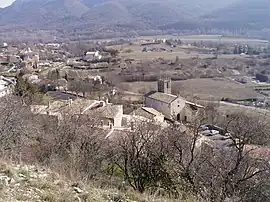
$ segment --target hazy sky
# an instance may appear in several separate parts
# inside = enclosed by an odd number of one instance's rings
[[[0,7],[5,7],[9,5],[16,0],[0,0]]]

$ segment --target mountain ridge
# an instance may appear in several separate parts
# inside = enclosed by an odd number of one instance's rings
[[[146,2],[142,0],[95,0],[91,1],[87,0],[16,0],[12,5],[2,10],[0,17],[0,24],[6,24],[10,23],[15,24],[42,24],[42,19],[46,23],[47,20],[55,19],[56,21],[70,17],[85,20],[99,18],[102,20],[113,21],[122,21],[124,18],[124,22],[128,21],[132,18],[136,21],[140,21],[146,24],[152,25],[154,27],[166,24],[169,22],[176,22],[181,19],[182,20],[193,18],[199,13],[202,14],[209,10],[208,6],[204,6],[204,4],[198,4],[199,0],[191,0],[188,4],[183,0],[179,1],[175,0],[169,0],[165,2],[160,0],[149,0]],[[228,0],[230,3],[238,0]],[[208,0],[209,4],[214,0]]]
[[[268,19],[270,18],[270,0],[242,0],[234,4],[221,9],[216,10],[208,15],[203,16],[206,21],[214,26],[218,28],[226,26],[234,29],[238,28],[259,29],[270,28],[270,23]]]
[[[62,0],[16,0],[13,4],[6,8],[0,9],[0,26],[16,26],[31,27],[39,29],[59,29],[63,30],[67,28],[70,30],[76,29],[93,31],[98,30],[119,31],[123,32],[127,29],[132,31],[141,30],[157,30],[161,31],[172,30],[209,30],[213,29],[222,30],[234,30],[241,29],[257,31],[266,28],[270,28],[270,22],[266,19],[270,19],[270,12],[268,12],[270,5],[270,0],[230,0],[219,2],[212,0],[200,1],[202,0],[192,0],[188,1],[182,0],[150,0],[146,1],[142,0]]]

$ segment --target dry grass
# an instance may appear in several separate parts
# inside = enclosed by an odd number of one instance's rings
[[[219,42],[220,38],[219,35],[193,35],[179,36],[165,35],[162,35],[158,36],[144,36],[138,37],[138,39],[143,40],[151,40],[156,38],[169,39],[180,39],[185,42],[190,41],[190,42],[197,41],[204,41]],[[264,40],[254,39],[239,37],[224,37],[224,35],[221,39],[221,42],[226,43],[237,43],[253,45],[253,44],[258,45],[264,45],[268,43],[268,41]]]
[[[137,60],[150,60],[154,59],[161,58],[168,60],[172,60],[176,58],[177,55],[180,59],[183,59],[195,57],[199,56],[201,58],[206,58],[210,56],[210,55],[203,54],[191,53],[189,54],[184,51],[170,52],[134,52],[136,51],[129,53],[121,53],[120,55],[123,59],[127,59],[131,58]]]
[[[163,197],[146,194],[141,194],[127,187],[124,192],[117,189],[107,186],[100,188],[92,184],[87,184],[80,182],[75,182],[65,178],[48,169],[45,169],[34,166],[27,166],[13,165],[2,161],[0,164],[0,180],[7,176],[10,180],[7,184],[3,183],[3,180],[0,181],[0,202],[14,201],[41,202],[45,201],[50,202],[72,202],[76,201],[87,202],[159,202],[175,202],[180,201]],[[196,200],[191,197],[187,196],[188,200],[184,200],[183,202],[195,202]]]
[[[251,88],[245,86],[237,83],[232,80],[223,78],[219,78],[221,79],[193,79],[182,81],[178,81],[173,84],[175,93],[179,93],[180,95],[184,97],[200,99],[205,100],[213,99],[216,100],[220,100],[223,98],[241,99],[248,98],[252,98],[260,96],[258,93]]]
[[[157,86],[156,82],[124,82],[120,84],[119,87],[120,88],[124,90],[136,93],[145,94],[150,91],[153,90],[157,90],[156,84]]]
[[[231,98],[238,99],[251,98],[261,96],[251,88],[241,84],[235,82],[229,79],[223,78],[219,78],[217,79],[192,79],[180,81],[173,82],[173,94],[177,94],[190,100],[196,99],[199,100],[220,100],[223,98]],[[119,86],[127,91],[131,91],[136,93],[140,93],[144,94],[152,90],[157,90],[156,82],[134,82],[132,83],[123,83]]]
[[[196,57],[204,59],[214,57],[214,55],[210,54],[206,54],[198,53],[201,51],[209,50],[205,48],[189,47],[188,47],[184,45],[173,49],[173,52],[168,51],[158,52],[152,51],[154,52],[142,52],[143,47],[136,45],[128,45],[120,48],[118,46],[114,47],[119,50],[123,49],[122,53],[120,50],[120,57],[123,59],[133,59],[138,61],[145,60],[152,60],[160,58],[162,58],[166,60],[174,60],[178,55],[179,59],[187,59]],[[223,55],[219,55],[219,58],[224,58],[228,59],[237,58],[241,58],[239,57],[241,56],[237,55],[221,54]],[[163,47],[170,51],[170,46],[168,49],[168,45]],[[132,52],[126,52],[127,48],[128,49],[132,50]]]
[[[155,59],[160,58],[160,57],[168,60],[172,60],[176,58],[177,55],[180,59],[183,59],[196,57],[205,58],[213,56],[208,54],[199,54],[198,51],[202,50],[197,48],[192,47],[182,46],[178,46],[177,48],[173,48],[173,49],[168,46],[163,44],[153,45],[150,47],[157,48],[164,48],[168,51],[154,52],[142,52],[143,47],[138,44],[130,45],[125,44],[127,45],[123,45],[111,46],[114,48],[120,51],[120,57],[124,59],[129,59],[131,58],[137,60],[151,60]],[[127,52],[126,50],[133,50]],[[170,52],[171,49],[174,52]]]

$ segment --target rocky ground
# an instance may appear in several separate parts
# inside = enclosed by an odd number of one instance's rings
[[[0,160],[0,202],[72,202],[175,202],[178,200],[172,200],[151,196],[147,194],[143,195],[133,191],[125,192],[120,192],[115,189],[100,189],[90,185],[86,185],[80,182],[73,182],[62,177],[51,170],[42,168],[37,166],[27,165],[15,165],[4,162]],[[186,200],[191,202],[194,200]]]
[[[61,177],[53,172],[47,169],[43,169],[36,166],[30,166],[10,165],[1,163],[0,172],[0,202],[17,202],[21,201],[34,202],[40,202],[44,201],[55,202],[74,202],[72,201],[81,202],[95,201],[98,202],[107,202],[133,201],[127,198],[123,199],[121,197],[117,192],[101,190],[93,188],[86,187],[80,184],[61,179]]]

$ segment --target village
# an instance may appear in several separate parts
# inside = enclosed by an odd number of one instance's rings
[[[110,129],[106,137],[113,136],[114,131],[121,130],[130,130],[134,123],[140,121],[153,121],[166,128],[173,123],[177,123],[185,129],[185,123],[191,123],[205,108],[200,99],[190,102],[195,99],[188,96],[189,100],[183,97],[184,92],[174,91],[172,82],[178,80],[170,69],[166,70],[162,73],[157,71],[152,72],[151,67],[143,62],[138,60],[134,54],[139,46],[139,55],[156,52],[164,56],[160,64],[169,64],[182,70],[184,65],[180,63],[188,58],[196,56],[200,66],[207,69],[208,77],[228,77],[232,81],[244,85],[248,85],[253,82],[254,86],[251,86],[253,93],[249,93],[256,96],[237,99],[223,97],[218,100],[227,105],[239,104],[244,108],[248,106],[256,108],[267,108],[269,99],[265,93],[268,89],[268,77],[264,76],[268,72],[259,70],[264,73],[257,73],[254,82],[245,70],[226,69],[216,75],[208,69],[207,61],[214,55],[214,59],[220,57],[245,57],[249,63],[251,55],[255,54],[259,58],[267,58],[267,44],[263,41],[258,45],[249,46],[244,44],[220,43],[221,37],[219,36],[216,41],[203,40],[199,42],[192,42],[190,38],[177,39],[173,38],[154,39],[122,40],[97,42],[87,47],[73,47],[78,45],[71,45],[57,42],[49,43],[26,44],[10,45],[4,42],[1,46],[0,59],[1,77],[0,98],[12,93],[17,83],[18,74],[25,81],[38,87],[46,97],[46,101],[31,106],[31,111],[35,114],[53,116],[59,121],[66,114],[97,114],[101,118],[100,127]],[[129,89],[118,80],[130,81],[143,81],[152,81],[152,88],[137,92]],[[192,55],[170,60],[166,59],[164,52],[182,55],[179,46]],[[189,78],[180,77],[180,80]],[[200,61],[206,61],[205,65]]]
[[[156,140],[156,133],[169,135],[167,141],[181,141],[186,144],[180,148],[172,142],[181,157],[183,150],[189,151],[200,160],[209,155],[251,155],[252,160],[259,157],[260,161],[270,162],[269,153],[269,140],[267,134],[269,117],[269,83],[269,73],[267,68],[269,64],[267,44],[251,46],[232,43],[220,45],[220,39],[216,42],[192,42],[173,38],[171,39],[148,39],[104,41],[98,41],[86,45],[58,43],[14,44],[3,43],[0,50],[0,100],[7,105],[2,109],[9,108],[9,99],[15,96],[20,100],[20,107],[30,112],[36,126],[41,126],[42,130],[53,132],[54,136],[48,138],[59,138],[57,132],[65,137],[71,131],[66,131],[64,127],[84,127],[83,132],[77,133],[88,134],[91,141],[101,141],[104,145],[109,144],[118,145],[127,148],[121,140],[130,141],[131,147],[137,145],[132,140],[138,138],[138,148],[142,142]],[[71,134],[69,142],[78,143],[73,138],[80,138],[80,135]],[[251,166],[248,175],[256,168],[262,168],[257,164]],[[55,144],[44,144],[50,148]],[[149,133],[155,136],[143,137]],[[192,157],[189,165],[193,165]],[[26,145],[26,151],[30,149]]]
[[[0,202],[270,202],[270,20],[270,0],[229,0],[225,1],[203,0],[184,1],[180,0],[0,0]]]

